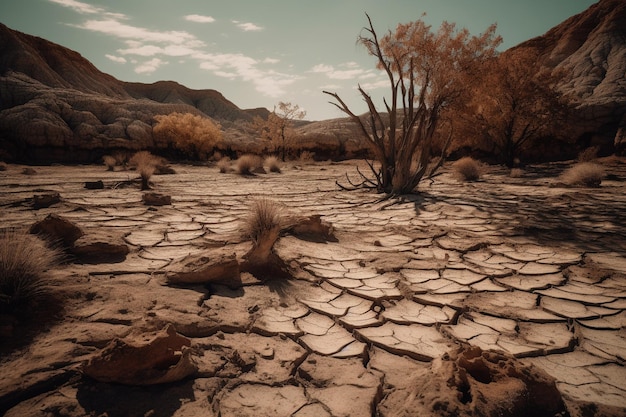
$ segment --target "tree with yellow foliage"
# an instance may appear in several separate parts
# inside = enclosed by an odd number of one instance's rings
[[[172,113],[165,115],[158,115],[154,117],[157,122],[153,129],[153,134],[157,143],[164,143],[176,150],[186,157],[193,159],[197,159],[206,160],[223,138],[220,126],[207,117],[203,117],[199,115],[194,115],[190,113]]]

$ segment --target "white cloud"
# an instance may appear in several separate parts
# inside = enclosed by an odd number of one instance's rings
[[[263,61],[263,63],[270,64],[275,64],[280,62],[280,60],[279,59],[271,58],[265,58]]]
[[[160,66],[167,64],[167,62],[162,60],[158,58],[153,59],[145,62],[139,65],[135,69],[136,74],[150,74],[157,70]]]
[[[264,28],[253,23],[249,22],[242,22],[235,20],[231,21],[238,27],[243,30],[247,32],[248,31],[260,31],[264,29]]]
[[[124,24],[114,19],[104,19],[102,20],[89,20],[80,25],[75,25],[76,27],[117,37],[125,39],[130,39],[147,42],[156,42],[170,44],[184,44],[188,46],[198,47],[205,44],[199,40],[193,35],[184,31],[166,31],[160,32]]]
[[[390,88],[390,83],[388,79],[383,79],[381,78],[380,80],[361,84],[361,87],[365,90],[372,90],[380,88]]]
[[[323,74],[330,79],[338,80],[361,79],[367,79],[375,77],[377,75],[371,70],[366,70],[359,68],[357,64],[353,62],[339,65],[350,69],[336,69],[334,66],[325,64],[318,64],[313,67],[310,72]]]
[[[107,16],[111,18],[120,19],[124,19],[127,17],[123,14],[119,13],[111,13],[106,11],[105,9],[75,0],[48,0],[51,2],[62,6],[67,7],[72,9],[78,13],[83,14],[101,14]]]
[[[215,18],[214,18],[210,16],[206,16],[195,14],[190,14],[192,15],[188,15],[184,16],[185,20],[200,23],[211,23],[215,22]]]
[[[119,63],[126,63],[127,61],[125,58],[112,55],[108,54],[104,54],[106,55],[104,56],[112,61]]]

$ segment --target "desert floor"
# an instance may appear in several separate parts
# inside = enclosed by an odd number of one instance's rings
[[[14,336],[27,332],[28,339],[8,335],[0,363],[0,412],[10,416],[44,415],[173,416],[390,416],[417,405],[414,376],[437,372],[433,364],[445,353],[467,344],[513,356],[515,366],[534,365],[553,377],[572,415],[604,407],[615,415],[626,412],[626,161],[613,158],[603,160],[608,175],[599,189],[562,186],[557,176],[570,165],[566,162],[528,166],[521,178],[511,178],[505,168],[493,167],[478,183],[457,182],[449,168],[431,182],[423,182],[417,195],[380,202],[380,195],[364,191],[341,191],[334,181],[356,176],[355,166],[361,162],[286,164],[282,172],[245,177],[234,173],[221,174],[216,167],[172,165],[177,174],[152,176],[153,191],[171,196],[172,205],[145,206],[138,184],[122,185],[138,175],[131,171],[107,172],[104,166],[35,166],[36,175],[22,175],[23,166],[11,165],[0,176],[0,222],[3,227],[29,227],[53,212],[76,224],[92,239],[128,245],[130,252],[122,262],[84,263],[69,261],[51,271],[55,288],[64,294],[65,307],[61,317],[41,317],[42,331],[33,333],[34,323],[13,329]],[[243,272],[240,284],[170,285],[165,277],[193,256],[211,259],[227,250],[240,259],[250,247],[240,233],[242,221],[258,198],[269,198],[283,205],[284,215],[319,216],[334,227],[336,241],[315,241],[284,234],[273,248],[288,267],[291,276],[265,281]],[[81,373],[86,360],[102,351],[112,339],[143,340],[169,325],[188,339],[195,372],[179,381],[149,386],[134,386],[96,381]],[[58,191],[61,202],[36,210],[32,207],[33,195]],[[488,399],[490,381],[474,375],[473,387]],[[105,189],[86,190],[85,181],[103,180]],[[472,403],[465,397],[456,407]]]

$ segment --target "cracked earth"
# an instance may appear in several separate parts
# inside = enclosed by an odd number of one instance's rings
[[[0,411],[9,416],[103,416],[376,416],[413,415],[415,375],[436,373],[435,364],[460,345],[505,355],[518,366],[536,367],[552,377],[571,415],[626,415],[626,164],[616,159],[606,161],[607,177],[600,188],[570,188],[560,185],[557,177],[568,164],[531,165],[522,178],[511,178],[504,169],[494,168],[477,183],[460,183],[448,172],[421,186],[418,195],[383,202],[373,193],[340,191],[336,185],[358,162],[289,165],[281,172],[248,177],[220,173],[213,167],[174,165],[177,174],[152,177],[154,191],[171,196],[171,205],[145,206],[138,186],[115,187],[137,174],[128,171],[106,172],[102,166],[36,167],[37,175],[24,176],[17,165],[0,174],[1,227],[26,228],[54,212],[91,234],[126,244],[131,251],[121,263],[67,263],[51,271],[57,288],[67,294],[64,315],[24,344],[4,353],[0,365]],[[269,198],[283,204],[285,213],[307,216],[318,215],[333,226],[336,241],[319,242],[282,235],[273,248],[290,269],[291,278],[264,282],[243,271],[239,285],[201,284],[181,286],[168,285],[165,274],[176,269],[181,259],[229,249],[241,257],[251,246],[241,238],[241,223],[257,198]],[[161,330],[170,325],[187,340],[196,372],[178,382],[142,387],[96,381],[80,373],[83,365],[115,339],[127,339]],[[33,194],[58,191],[62,200],[48,208],[32,209]],[[105,189],[87,190],[84,182],[102,180]],[[476,377],[483,389],[488,393],[490,384]]]

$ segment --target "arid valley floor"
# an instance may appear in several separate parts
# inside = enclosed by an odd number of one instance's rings
[[[152,176],[153,191],[171,196],[171,205],[145,206],[138,184],[117,186],[138,175],[131,171],[107,172],[104,166],[44,166],[28,177],[17,164],[0,173],[0,221],[3,227],[27,228],[53,212],[74,223],[89,237],[127,245],[130,251],[123,262],[101,263],[66,262],[51,271],[55,288],[63,292],[66,301],[62,317],[45,321],[44,329],[11,349],[4,349],[0,361],[0,413],[9,416],[316,416],[471,415],[472,407],[484,407],[503,413],[524,376],[541,369],[554,379],[571,416],[626,415],[626,160],[611,157],[602,161],[608,174],[600,188],[564,187],[557,178],[568,162],[527,166],[523,177],[511,178],[507,169],[494,167],[478,182],[458,182],[447,167],[443,174],[420,185],[419,194],[380,202],[380,195],[364,191],[344,192],[336,185],[361,162],[286,164],[281,172],[246,177],[203,166],[173,164],[176,174]],[[245,272],[239,284],[170,285],[165,278],[184,258],[231,251],[239,259],[250,249],[239,230],[255,198],[269,198],[283,205],[285,214],[317,216],[334,227],[335,241],[312,241],[285,234],[273,248],[290,269],[291,277],[264,282]],[[189,341],[188,354],[195,370],[180,381],[144,386],[99,382],[82,373],[84,361],[101,352],[114,338],[143,341],[169,325]],[[467,345],[502,353],[495,365],[508,368],[506,376],[486,365],[466,366],[463,384],[445,383],[460,373],[458,360],[451,375],[444,374],[456,348]],[[33,195],[58,191],[62,200],[48,208],[33,209]],[[84,182],[102,180],[104,189],[86,190]]]

